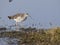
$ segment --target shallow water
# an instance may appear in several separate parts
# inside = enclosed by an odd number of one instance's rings
[[[19,39],[14,38],[10,38],[6,37],[4,38],[0,38],[0,45],[19,45],[17,44],[18,40]]]

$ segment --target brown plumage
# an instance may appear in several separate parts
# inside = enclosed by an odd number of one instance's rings
[[[15,19],[20,16],[22,18],[26,15],[23,13],[19,13],[17,14],[16,14],[12,16],[8,16],[9,19]],[[27,15],[29,14],[27,13],[26,13]],[[26,18],[25,17],[25,19],[26,19]]]

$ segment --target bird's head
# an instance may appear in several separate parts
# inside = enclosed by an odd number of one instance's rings
[[[30,13],[26,13],[26,17],[30,17],[32,20],[32,17],[28,14]]]
[[[25,13],[26,15],[26,17],[32,17],[28,14],[30,13]]]
[[[30,15],[27,13],[25,13],[25,16],[28,17]]]

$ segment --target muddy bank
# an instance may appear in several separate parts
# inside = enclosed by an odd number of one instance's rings
[[[10,31],[6,32],[8,31],[0,32],[0,38],[3,37],[15,38],[18,39],[17,43],[18,41],[18,45],[24,45],[22,44],[27,45],[60,45],[60,27],[55,27],[57,28],[46,29],[42,29],[30,28],[22,28],[18,31]]]

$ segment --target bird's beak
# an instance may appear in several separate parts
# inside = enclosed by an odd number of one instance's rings
[[[33,18],[29,15],[29,16],[31,19]]]

